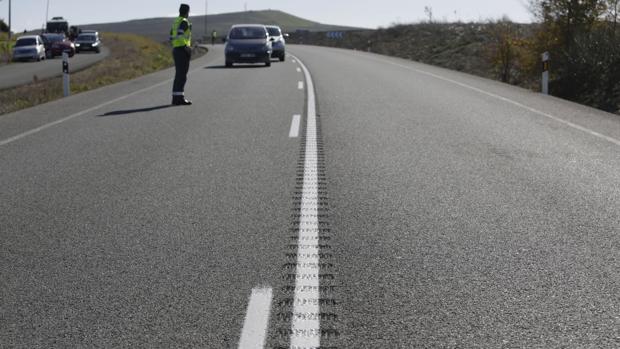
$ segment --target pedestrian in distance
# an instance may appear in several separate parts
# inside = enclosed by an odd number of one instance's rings
[[[212,31],[212,46],[214,46],[217,38],[217,31],[213,30],[215,31]]]
[[[191,56],[192,52],[191,47],[191,36],[192,26],[188,19],[190,8],[188,4],[181,4],[179,11],[179,16],[175,19],[171,29],[170,40],[173,47],[173,56],[175,64],[175,77],[173,85],[172,100],[172,105],[190,105],[193,103],[185,98],[184,91],[190,64]]]

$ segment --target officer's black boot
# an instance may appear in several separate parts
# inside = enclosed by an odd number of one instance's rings
[[[172,105],[190,105],[193,103],[185,98],[184,96],[178,96],[174,95],[172,101]]]

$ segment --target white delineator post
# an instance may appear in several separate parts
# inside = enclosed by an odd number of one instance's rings
[[[546,95],[550,94],[549,93],[549,64],[550,56],[549,52],[546,52],[542,54],[542,64],[543,68],[542,77],[542,93]]]
[[[63,52],[63,61],[62,65],[63,73],[63,93],[64,97],[66,97],[70,95],[70,85],[69,64],[69,56],[67,52]]]

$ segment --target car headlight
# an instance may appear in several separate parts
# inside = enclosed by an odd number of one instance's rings
[[[98,46],[98,43],[96,42],[92,44],[93,47]]]
[[[77,47],[80,47],[82,45],[79,43],[75,43],[76,48]]]

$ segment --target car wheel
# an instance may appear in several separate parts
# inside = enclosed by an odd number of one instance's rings
[[[286,55],[283,53],[279,58],[280,62],[284,62],[285,60]]]
[[[227,68],[233,67],[233,62],[231,61],[227,61],[226,60],[225,65]]]
[[[100,49],[96,49],[97,50],[95,51],[98,55],[100,53]]]
[[[265,62],[265,66],[267,67],[271,67],[271,61],[269,58],[269,60]]]

